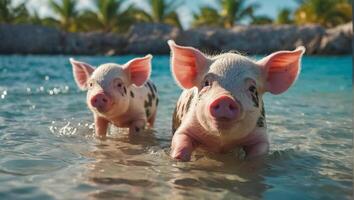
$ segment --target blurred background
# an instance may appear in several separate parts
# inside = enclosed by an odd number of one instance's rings
[[[315,23],[320,24],[326,27],[333,27],[351,21],[352,17],[352,0],[270,0],[266,1],[256,0],[214,0],[212,1],[204,0],[193,1],[181,0],[75,0],[0,0],[0,23],[18,24],[22,23],[33,24],[55,27],[71,32],[84,31],[125,32],[132,24],[139,22],[160,23],[164,23],[183,28],[197,27],[202,26],[213,26],[229,28],[238,24],[304,24]]]
[[[304,45],[310,49],[309,54],[347,54],[351,52],[352,22],[352,0],[346,0],[246,0],[201,0],[195,1],[177,0],[59,0],[0,0],[0,41],[3,45],[0,49],[0,53],[38,53],[51,54],[55,53],[74,54],[108,54],[155,53],[168,54],[168,49],[166,43],[166,39],[175,39],[179,43],[194,46],[212,53],[216,53],[225,50],[236,49],[244,53],[259,54],[268,53],[275,50],[294,48],[299,45]],[[238,38],[245,41],[256,41],[262,40],[263,48],[256,44],[252,48],[247,44],[235,44],[223,45],[226,41],[222,43],[223,38]],[[84,35],[68,35],[64,33],[91,33],[96,32],[96,37]],[[346,23],[351,24],[336,31],[325,31]],[[252,25],[261,29],[237,29],[245,25]],[[60,36],[50,37],[53,29],[61,31]],[[280,42],[288,41],[288,43],[274,45],[271,38],[275,38]],[[52,43],[58,41],[51,47],[45,47],[41,44]],[[23,47],[23,43],[31,44],[31,48]],[[33,35],[41,34],[46,37],[40,38]],[[96,49],[90,51],[84,50],[91,47]],[[141,43],[134,43],[137,39]],[[328,44],[328,40],[335,40]],[[137,46],[137,49],[129,46]],[[329,35],[332,37],[323,38]],[[280,36],[284,34],[289,36]]]

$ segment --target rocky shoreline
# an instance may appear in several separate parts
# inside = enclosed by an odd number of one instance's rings
[[[169,50],[166,41],[170,39],[175,40],[177,44],[188,45],[201,49],[205,52],[211,54],[215,54],[226,51],[235,50],[243,54],[268,54],[276,50],[293,49],[297,46],[302,45],[307,48],[307,54],[316,55],[329,55],[352,54],[353,31],[352,22],[330,29],[326,29],[317,25],[308,25],[304,26],[286,25],[238,26],[231,29],[213,28],[196,28],[183,31],[175,27],[163,24],[137,24],[132,26],[128,33],[119,35],[112,33],[93,32],[89,33],[68,33],[52,28],[34,25],[16,25],[0,24],[0,54],[76,54],[91,55],[102,54],[106,55],[129,54],[168,54]]]

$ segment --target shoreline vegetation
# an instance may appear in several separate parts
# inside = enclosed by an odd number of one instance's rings
[[[150,53],[157,54],[169,54],[169,49],[166,41],[173,38],[178,44],[192,46],[212,55],[227,51],[237,51],[243,54],[267,54],[279,50],[291,50],[301,45],[306,46],[306,54],[317,55],[329,55],[352,54],[352,0],[296,0],[299,7],[293,10],[286,8],[280,9],[275,20],[263,15],[254,15],[255,11],[259,8],[258,4],[251,4],[246,0],[216,0],[218,7],[203,6],[194,14],[191,28],[184,30],[181,25],[179,13],[175,10],[181,5],[181,1],[163,0],[147,0],[148,8],[140,8],[126,0],[90,0],[94,8],[78,10],[78,1],[72,0],[46,0],[42,6],[46,6],[52,11],[53,16],[40,17],[36,9],[27,9],[28,0],[15,5],[11,0],[0,0],[0,54],[70,54],[93,55],[144,54]],[[248,24],[241,26],[240,21],[248,20]]]

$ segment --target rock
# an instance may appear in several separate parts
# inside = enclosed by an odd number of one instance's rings
[[[132,26],[127,34],[127,38],[128,42],[127,46],[125,49],[125,53],[142,54],[149,54],[147,53],[156,54],[165,54],[169,53],[169,48],[167,44],[167,40],[171,39],[175,39],[180,32],[178,28],[168,25],[164,24],[157,24],[139,23],[141,24],[136,24]]]
[[[314,53],[320,44],[321,38],[326,30],[319,26],[313,25],[299,27],[292,25],[285,25],[281,26],[271,25],[264,25],[260,26],[237,26],[231,29],[213,28],[206,28],[194,29],[187,31],[179,36],[176,42],[185,45],[189,44],[195,47],[202,49],[208,53],[219,53],[222,51],[236,50],[244,54],[268,54],[275,51],[287,49],[290,50],[294,49],[298,46],[303,45],[307,48],[309,53]]]
[[[14,25],[2,24],[0,27],[0,53],[5,54],[17,53],[24,54],[105,54],[114,52],[114,54],[122,53],[127,41],[123,36],[110,33],[90,32],[92,33],[66,33],[53,28],[46,27],[35,25]]]
[[[136,24],[132,26],[128,33],[124,35],[120,34],[96,32],[84,33],[68,33],[52,28],[35,25],[14,25],[0,24],[0,54],[10,54],[14,53],[25,54],[86,54],[90,55],[95,54],[113,55],[120,54],[169,54],[169,48],[167,44],[167,40],[172,39],[176,40],[177,44],[192,46],[200,49],[209,54],[216,54],[232,50],[237,51],[243,54],[268,54],[280,50],[291,50],[301,45],[305,46],[307,50],[306,54],[350,54],[352,51],[352,22],[327,30],[318,25],[307,25],[303,26],[287,25],[268,25],[236,26],[232,29],[212,28],[208,27],[196,28],[184,31],[172,26],[163,24]]]
[[[64,41],[65,46],[64,53],[67,54],[107,54],[111,55],[118,54],[122,53],[126,44],[126,40],[124,36],[112,33],[92,32],[90,33],[64,33],[65,43]]]
[[[62,38],[60,31],[52,28],[39,26],[35,25],[14,25],[2,24],[0,27],[0,54],[11,54],[15,53],[28,54],[36,54],[40,53],[53,54],[57,54],[62,52],[63,47],[61,42]]]
[[[353,26],[351,21],[349,23],[342,25],[336,27],[331,29],[326,30],[325,36],[322,39],[319,53],[324,54],[348,54],[352,53]]]

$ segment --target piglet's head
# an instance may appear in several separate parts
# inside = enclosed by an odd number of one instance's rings
[[[300,71],[300,60],[305,50],[304,47],[300,47],[293,51],[278,51],[264,58],[257,62],[239,54],[231,53],[225,53],[211,57],[204,54],[195,48],[176,45],[174,41],[169,41],[172,57],[171,70],[178,85],[184,89],[189,89],[194,87],[198,88],[198,100],[193,107],[198,122],[206,129],[217,135],[231,137],[235,139],[244,137],[257,126],[260,117],[264,115],[262,95],[266,92],[274,94],[279,94],[287,90],[296,80]]]
[[[131,60],[125,64],[121,65],[112,63],[102,64],[97,69],[86,63],[70,59],[73,69],[74,79],[80,89],[87,90],[87,103],[90,109],[97,114],[106,117],[111,117],[118,116],[126,111],[129,106],[130,95],[129,94],[131,85],[141,86],[149,79],[151,71],[151,55],[148,55],[142,58],[136,58]]]

